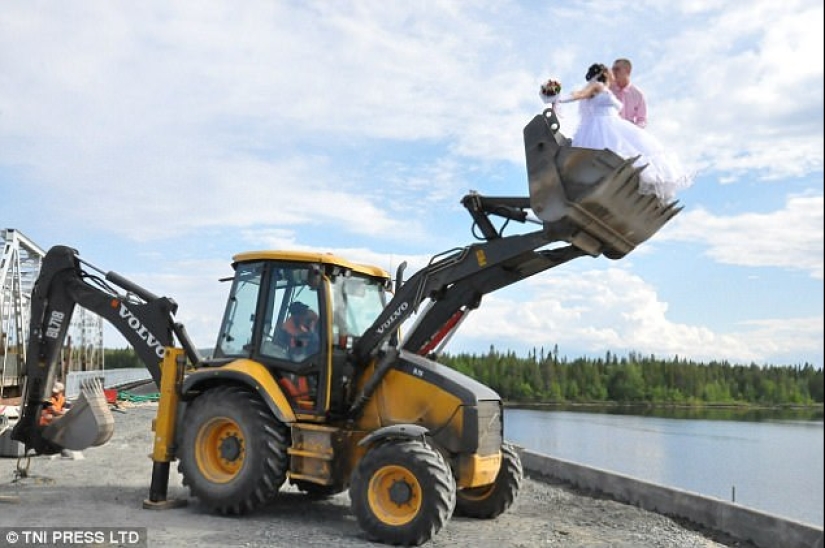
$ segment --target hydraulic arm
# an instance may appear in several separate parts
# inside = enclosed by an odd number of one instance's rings
[[[66,435],[98,429],[87,435],[99,444],[108,440],[110,426],[103,424],[95,405],[77,405],[65,416],[48,428],[40,427],[39,422],[42,405],[57,372],[61,353],[75,306],[79,305],[101,316],[111,323],[131,344],[157,384],[161,385],[161,362],[166,348],[172,345],[174,336],[180,342],[190,361],[199,363],[198,353],[182,325],[172,319],[178,306],[172,299],[157,296],[114,272],[104,273],[80,259],[74,249],[64,246],[55,246],[46,253],[31,299],[31,319],[24,374],[25,378],[20,418],[13,431],[12,438],[24,443],[27,449],[46,454],[57,452],[63,447],[72,447]],[[102,274],[103,278],[84,269],[83,265]]]
[[[406,319],[415,312],[424,299],[431,298],[432,304],[407,334],[402,344],[404,349],[420,353],[440,330],[457,312],[477,308],[483,295],[515,283],[543,271],[588,253],[572,245],[550,250],[535,251],[559,239],[544,228],[524,234],[501,236],[493,227],[488,216],[492,214],[519,220],[526,220],[527,198],[486,198],[476,194],[467,194],[462,201],[474,218],[486,241],[440,255],[402,284],[389,304],[355,345],[354,354],[361,361],[366,361],[398,327]]]

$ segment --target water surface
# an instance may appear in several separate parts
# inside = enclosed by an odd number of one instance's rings
[[[764,410],[757,420],[736,420],[701,418],[674,418],[608,413],[554,411],[508,408],[505,413],[505,435],[508,440],[536,452],[624,474],[648,481],[730,501],[759,510],[822,527],[823,523],[823,424],[821,418],[812,420],[792,414],[772,414]]]

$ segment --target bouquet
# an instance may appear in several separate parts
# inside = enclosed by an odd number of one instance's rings
[[[554,79],[550,79],[540,86],[540,93],[544,99],[549,102],[559,94],[562,88],[562,86],[560,82]]]

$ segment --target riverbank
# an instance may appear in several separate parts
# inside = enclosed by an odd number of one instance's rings
[[[608,497],[616,501],[633,505],[687,522],[708,531],[724,535],[743,543],[751,543],[760,548],[772,548],[779,546],[786,548],[821,548],[823,544],[823,528],[817,527],[713,498],[640,480],[635,478],[521,449],[520,454],[526,474],[538,478],[559,481],[584,491]]]

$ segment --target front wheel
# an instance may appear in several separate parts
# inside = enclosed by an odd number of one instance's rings
[[[242,514],[253,510],[273,499],[284,482],[288,465],[286,428],[270,411],[259,397],[239,386],[224,386],[208,390],[190,404],[184,418],[181,440],[179,470],[183,476],[183,482],[200,502],[213,511],[223,514]]]
[[[502,464],[494,482],[488,486],[464,489],[457,492],[456,515],[467,517],[485,519],[493,519],[508,509],[515,500],[523,480],[523,468],[518,454],[513,446],[507,442],[501,446]]]
[[[381,542],[397,545],[420,545],[433,537],[450,518],[455,507],[456,493],[455,481],[450,469],[439,452],[421,440],[401,440],[382,444],[368,451],[354,471],[350,489],[351,507],[362,529]]]

